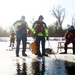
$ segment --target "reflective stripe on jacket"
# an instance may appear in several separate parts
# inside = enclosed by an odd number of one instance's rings
[[[15,33],[11,33],[10,36],[10,38],[16,38],[16,34]]]
[[[43,22],[35,21],[37,22],[34,22],[32,29],[34,31],[34,35],[35,34],[38,36],[48,36],[48,29],[45,23]],[[39,27],[40,27],[40,28],[39,29]]]
[[[18,21],[17,21],[13,24],[12,29],[17,33],[23,33],[27,34],[27,29],[30,30],[31,30],[28,25],[27,22],[24,21],[24,22],[20,20]]]

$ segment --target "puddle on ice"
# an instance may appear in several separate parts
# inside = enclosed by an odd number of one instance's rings
[[[73,62],[69,62],[65,61],[65,67],[68,74],[69,75],[75,75],[75,63]]]

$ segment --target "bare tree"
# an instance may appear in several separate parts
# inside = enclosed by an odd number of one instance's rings
[[[75,14],[72,18],[72,24],[75,28]]]
[[[57,19],[59,27],[60,27],[61,30],[62,28],[62,24],[64,20],[65,16],[65,8],[62,8],[62,7],[58,5],[55,9],[55,6],[52,10],[52,15]]]

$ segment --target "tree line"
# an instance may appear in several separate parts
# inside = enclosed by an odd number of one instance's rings
[[[8,30],[6,30],[1,27],[0,28],[0,37],[9,37],[9,32],[6,31]]]
[[[61,29],[54,26],[56,25],[50,25],[49,27],[48,25],[49,32],[49,36],[52,37],[63,37],[65,33],[67,30],[68,29]],[[10,36],[10,32],[9,32],[1,27],[0,28],[0,37],[9,37]],[[32,38],[32,35],[31,36]]]
[[[52,26],[48,26],[49,34],[50,37],[64,37],[65,34],[67,30],[67,28],[65,29],[60,29],[60,27],[58,28],[59,27],[55,27],[55,25],[50,25]]]
[[[66,32],[69,26],[70,27],[70,25],[69,25],[68,24],[66,29],[64,29],[63,30],[62,25],[66,16],[66,12],[65,8],[62,8],[61,5],[56,6],[58,7],[53,7],[53,9],[51,9],[50,14],[54,16],[56,18],[56,22],[55,22],[51,25],[48,26],[49,32],[49,36],[52,37],[63,37]],[[6,37],[10,35],[9,32],[8,32],[0,27],[0,37]],[[72,19],[72,25],[75,26],[75,16],[73,16]],[[32,21],[29,22],[32,24],[34,23],[34,18],[33,16]],[[31,36],[32,36],[32,35],[31,34]]]

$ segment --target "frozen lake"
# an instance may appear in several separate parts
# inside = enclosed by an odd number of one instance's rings
[[[74,61],[75,60],[75,56],[73,55],[72,55],[72,51],[70,51],[71,55],[71,57],[68,55],[70,54],[62,55],[62,56],[58,54],[57,55],[51,54],[53,55],[49,55],[49,57],[46,57],[40,58],[40,61],[37,60],[35,55],[31,53],[31,50],[27,49],[26,52],[28,55],[28,57],[22,57],[21,53],[22,51],[21,49],[19,54],[20,56],[21,57],[16,57],[15,54],[15,49],[12,51],[9,50],[9,38],[8,41],[4,42],[0,42],[0,75],[68,75],[66,70],[65,65],[63,60],[66,60]],[[58,41],[49,41],[50,43],[50,45],[48,44],[48,40],[46,43],[46,47],[49,47],[52,48],[56,53],[57,49]],[[32,41],[33,40],[29,38],[28,40],[31,44]],[[70,58],[72,57],[74,58],[72,59]],[[62,61],[61,58],[63,59]],[[56,59],[55,57],[56,55]]]

